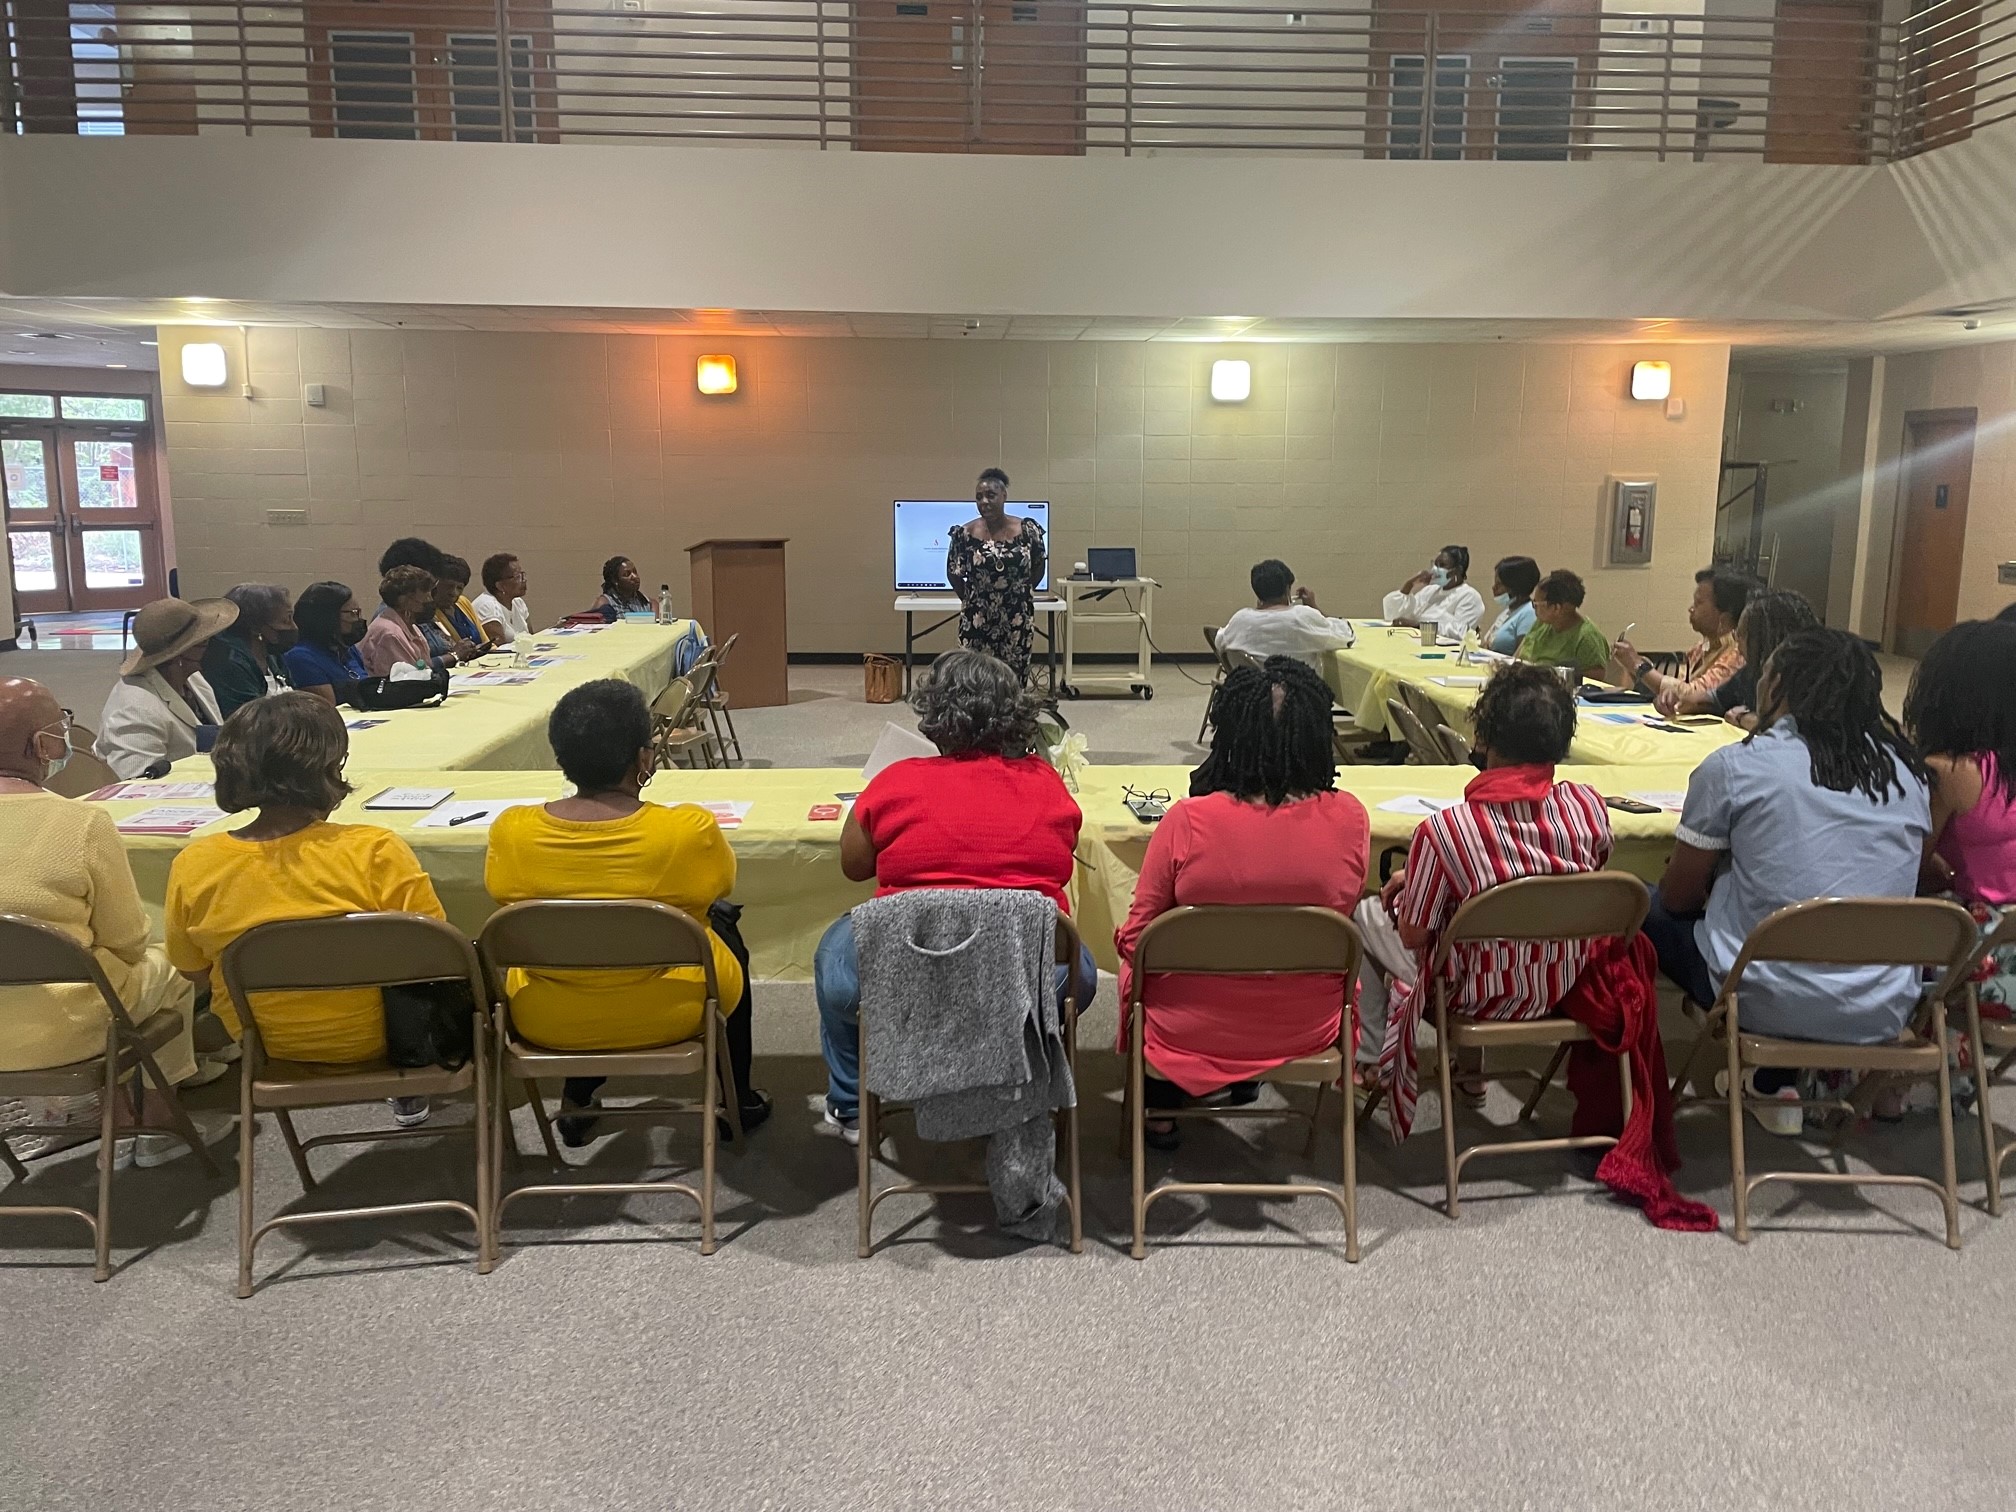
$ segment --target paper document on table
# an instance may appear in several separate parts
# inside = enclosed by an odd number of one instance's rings
[[[1425,817],[1454,807],[1462,802],[1462,798],[1440,798],[1417,795],[1405,795],[1383,801],[1376,805],[1380,811]]]
[[[531,683],[537,678],[537,672],[529,669],[517,669],[495,668],[456,675],[453,686],[458,689],[474,687],[509,686]]]
[[[581,654],[541,654],[528,657],[526,665],[531,668],[541,668],[584,659]]]
[[[453,795],[453,788],[406,788],[395,787],[385,789],[364,801],[362,807],[368,810],[405,810],[420,811],[432,809]]]
[[[862,771],[863,779],[871,780],[886,768],[902,760],[918,757],[934,757],[940,754],[936,745],[913,729],[908,729],[893,723],[887,723],[878,738]]]
[[[1428,679],[1431,683],[1454,689],[1472,689],[1481,688],[1485,682],[1485,678],[1478,676],[1435,676]]]
[[[129,781],[108,785],[85,796],[91,801],[136,800],[158,801],[172,799],[206,799],[212,796],[214,789],[209,782]]]
[[[1679,813],[1684,809],[1686,795],[1685,791],[1654,791],[1650,792],[1634,792],[1627,795],[1641,802],[1655,806],[1666,812]]]
[[[115,821],[115,827],[120,833],[141,834],[188,835],[198,828],[224,817],[224,811],[210,804],[151,808]]]
[[[1634,713],[1608,711],[1585,707],[1578,711],[1582,718],[1613,725],[1633,726],[1642,725],[1642,717]]]
[[[415,828],[464,829],[478,831],[486,830],[500,813],[512,807],[540,804],[547,800],[536,798],[506,798],[500,799],[455,801],[442,804],[417,821]]]
[[[699,800],[694,804],[712,813],[721,829],[728,830],[737,828],[741,825],[753,806],[753,801]]]
[[[592,634],[606,630],[609,626],[605,624],[586,624],[563,626],[537,632],[541,637],[550,636],[568,636]]]

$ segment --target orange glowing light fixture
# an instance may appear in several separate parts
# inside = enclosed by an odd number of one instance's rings
[[[737,362],[732,355],[702,355],[697,360],[696,384],[701,395],[723,396],[735,393],[738,388]]]

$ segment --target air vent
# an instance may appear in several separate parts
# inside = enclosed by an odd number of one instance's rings
[[[1554,27],[1552,17],[1530,16],[1522,19],[1519,30],[1528,33],[1552,34]]]
[[[305,526],[308,522],[308,511],[304,508],[270,508],[265,511],[266,524],[277,526]]]
[[[1031,3],[1013,3],[1011,7],[1011,20],[1018,23],[1027,22],[1036,22],[1039,18],[1039,8],[1037,4]]]

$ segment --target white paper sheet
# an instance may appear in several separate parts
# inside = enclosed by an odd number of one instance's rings
[[[469,830],[479,832],[486,830],[500,813],[512,807],[542,804],[547,800],[540,798],[465,800],[444,803],[416,822],[415,827]]]
[[[705,800],[696,802],[696,806],[702,807],[714,815],[721,830],[731,830],[740,826],[754,805],[751,801]]]
[[[1427,679],[1433,683],[1446,687],[1458,689],[1474,689],[1483,687],[1486,680],[1483,676],[1437,676]]]
[[[214,787],[209,782],[127,781],[113,784],[95,791],[87,796],[91,801],[135,800],[206,799],[213,795]]]
[[[888,722],[880,734],[862,771],[863,780],[871,780],[883,770],[899,761],[917,757],[933,757],[939,754],[937,747],[914,729]]]
[[[1667,812],[1678,813],[1683,811],[1686,795],[1684,791],[1648,791],[1631,793],[1627,795],[1641,802],[1654,805]]]
[[[1405,795],[1383,801],[1376,805],[1380,811],[1424,817],[1456,806],[1463,801],[1459,798],[1442,798],[1417,795]]]
[[[431,809],[453,796],[453,788],[394,788],[385,789],[364,801],[362,807],[368,810],[401,810],[418,811]]]
[[[212,805],[184,805],[155,807],[118,819],[115,826],[120,833],[135,833],[185,835],[204,825],[224,817],[224,811]]]

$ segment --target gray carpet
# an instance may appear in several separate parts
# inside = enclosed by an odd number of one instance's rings
[[[233,1300],[234,1145],[218,1147],[223,1176],[207,1181],[189,1159],[117,1178],[117,1275],[94,1287],[81,1228],[33,1218],[0,1222],[0,1298],[11,1336],[0,1384],[0,1506],[11,1508],[1027,1507],[1783,1507],[2008,1506],[2016,1458],[2006,1430],[2016,1371],[1998,1328],[2016,1295],[2016,1223],[1986,1217],[1974,1125],[1960,1123],[1964,1252],[1947,1252],[1929,1193],[1764,1190],[1755,1241],[1658,1232],[1593,1188],[1573,1157],[1477,1165],[1459,1223],[1442,1217],[1435,1099],[1401,1150],[1376,1131],[1361,1143],[1362,1264],[1344,1264],[1338,1215],[1321,1200],[1173,1199],[1157,1207],[1148,1261],[1127,1258],[1128,1172],[1115,1156],[1117,1078],[1110,979],[1084,1032],[1086,1254],[1006,1242],[990,1233],[985,1199],[892,1199],[878,1216],[879,1254],[855,1259],[853,1152],[816,1126],[820,1071],[809,987],[767,983],[757,989],[759,1077],[779,1102],[774,1120],[723,1162],[722,1248],[703,1260],[690,1207],[674,1199],[540,1198],[514,1207],[503,1265],[479,1279],[467,1230],[451,1220],[321,1227],[265,1241],[253,1300]],[[315,1155],[321,1188],[304,1199],[272,1127],[258,1137],[258,1212],[473,1190],[466,1138]],[[802,702],[742,717],[753,756],[787,766],[859,759],[887,712],[860,704],[858,671],[794,668]],[[1229,1179],[1336,1174],[1334,1127],[1305,1161],[1295,1126],[1197,1126],[1150,1170]],[[1192,760],[1199,703],[1167,683],[1154,703],[1088,702],[1068,710],[1104,760]],[[1683,1118],[1684,1189],[1728,1211],[1725,1121],[1706,1110]],[[605,1180],[695,1158],[690,1129],[622,1133],[586,1153]],[[1932,1118],[1858,1133],[1849,1158],[1888,1170],[1936,1170]],[[1826,1147],[1752,1134],[1751,1166],[1826,1167]],[[89,1192],[88,1155],[40,1169],[31,1188],[76,1199]],[[892,1146],[909,1169],[966,1173],[978,1151]],[[1538,1122],[1556,1130],[1570,1109],[1556,1092]],[[1509,1123],[1516,1104],[1497,1091],[1484,1118]],[[231,1082],[194,1094],[203,1107],[227,1107]],[[377,1113],[306,1118],[309,1133]]]

